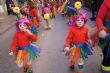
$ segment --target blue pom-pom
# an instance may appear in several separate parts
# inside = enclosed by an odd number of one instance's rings
[[[34,34],[38,33],[37,26],[35,25],[33,25],[31,29],[31,32]]]
[[[105,38],[106,40],[110,41],[110,34],[109,32]]]

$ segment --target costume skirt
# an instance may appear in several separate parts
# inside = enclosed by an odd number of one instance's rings
[[[75,44],[74,46],[70,48],[70,50],[69,59],[74,62],[78,61],[81,57],[83,60],[84,61],[86,61],[88,57],[88,55],[92,55],[93,54],[92,51],[93,50],[91,46],[88,44]]]
[[[16,64],[19,64],[24,63],[25,65],[24,61],[25,63],[28,57],[30,59],[28,60],[33,60],[37,58],[39,56],[40,52],[40,48],[39,48],[36,46],[32,44],[30,45],[25,47],[19,48],[19,49],[16,56],[16,61],[15,59]],[[28,55],[30,56],[27,56]]]

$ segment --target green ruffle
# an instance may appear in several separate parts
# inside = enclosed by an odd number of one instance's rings
[[[17,16],[18,20],[24,17],[23,16],[22,14],[18,14]]]
[[[29,48],[28,51],[30,55],[30,57],[33,61],[34,60],[37,58],[35,53],[33,52],[31,48]]]
[[[75,13],[77,15],[81,13],[77,10]]]
[[[81,56],[84,61],[87,61],[85,60],[89,57],[88,56],[86,52],[86,50],[83,46],[81,49]]]

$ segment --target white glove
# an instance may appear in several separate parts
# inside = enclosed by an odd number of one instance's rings
[[[65,47],[64,51],[70,51],[70,48],[69,47]]]
[[[9,55],[13,55],[13,52],[10,52]]]

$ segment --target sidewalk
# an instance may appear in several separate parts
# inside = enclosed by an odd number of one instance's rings
[[[16,20],[16,16],[10,15],[8,16],[0,17],[0,35],[1,35],[7,31],[13,26],[15,25]]]

